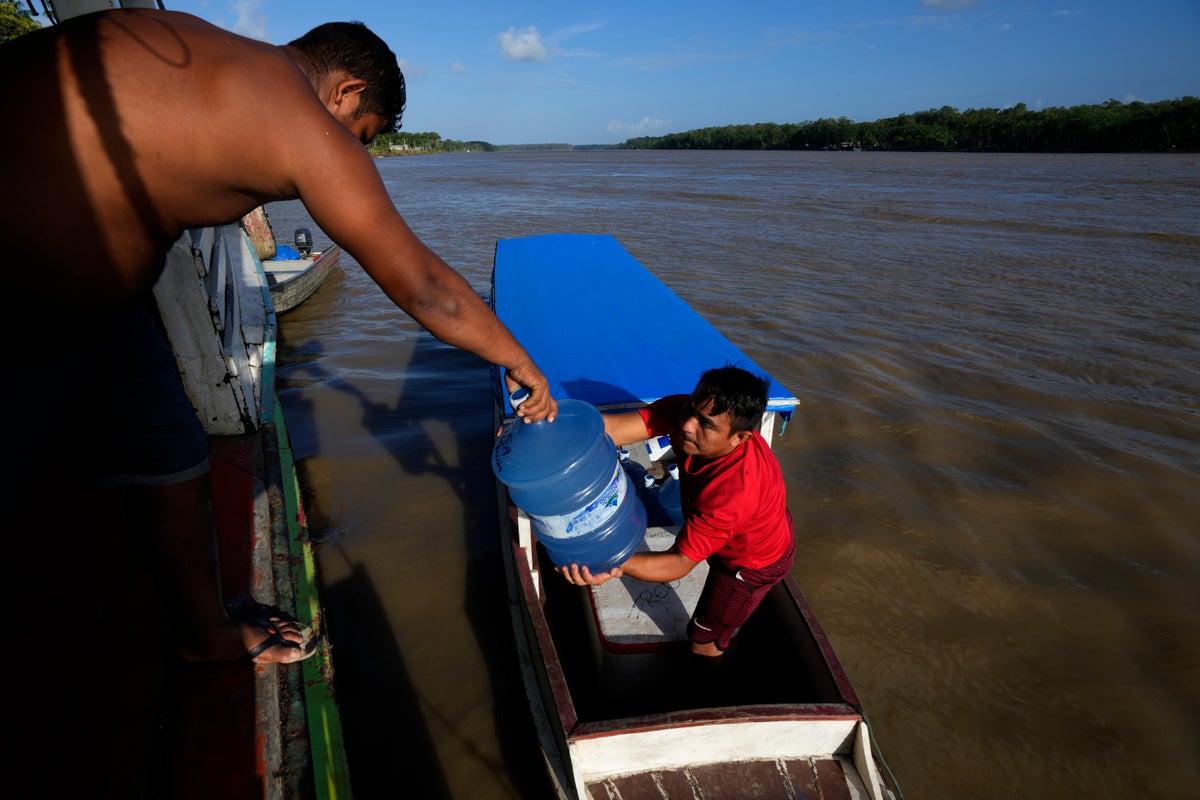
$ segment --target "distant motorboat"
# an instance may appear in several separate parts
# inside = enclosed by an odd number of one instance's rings
[[[309,229],[302,227],[295,230],[293,238],[294,246],[277,242],[266,209],[260,206],[241,219],[241,226],[251,241],[260,260],[268,285],[275,314],[282,314],[296,307],[316,292],[339,262],[341,251],[340,246],[335,245],[324,251],[313,251],[313,239]]]
[[[323,283],[331,272],[339,265],[341,246],[335,245],[324,251],[310,253],[307,257],[287,245],[277,245],[277,258],[262,261],[263,270],[266,276],[272,303],[277,314],[282,314],[294,308],[310,297]],[[298,229],[297,234],[307,229]]]

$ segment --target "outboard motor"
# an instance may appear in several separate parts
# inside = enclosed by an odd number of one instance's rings
[[[303,258],[310,258],[313,246],[310,230],[306,228],[297,228],[294,233],[294,240],[295,246]]]

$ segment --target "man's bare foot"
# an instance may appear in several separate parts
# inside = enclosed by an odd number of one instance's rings
[[[277,663],[294,663],[315,654],[317,642],[311,629],[277,607],[259,603],[251,599],[241,599],[227,606],[227,616],[218,625],[191,638],[190,645],[179,648],[183,660],[199,662],[246,659],[258,664]]]
[[[293,620],[278,616],[272,616],[250,622],[234,620],[241,628],[243,643],[245,647],[245,657],[256,663],[294,663],[310,656],[315,652],[316,642],[310,629]]]

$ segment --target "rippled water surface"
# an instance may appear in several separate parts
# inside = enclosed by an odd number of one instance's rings
[[[609,233],[803,401],[778,447],[801,544],[794,572],[858,690],[884,754],[908,798],[1179,798],[1200,794],[1200,217],[1200,156],[996,155],[596,152],[445,155],[377,161],[392,198],[416,233],[486,295],[496,239],[545,233]],[[494,490],[487,459],[492,434],[486,364],[431,338],[391,304],[349,257],[314,298],[281,319],[279,384],[316,534],[353,778],[358,797],[538,798],[548,796],[517,671],[499,559]],[[309,221],[297,203],[270,207],[277,234]]]

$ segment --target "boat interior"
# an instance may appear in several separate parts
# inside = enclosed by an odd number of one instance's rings
[[[629,717],[733,706],[819,704],[844,702],[832,679],[820,680],[826,673],[819,653],[809,637],[790,634],[787,629],[800,621],[784,584],[777,586],[748,621],[723,657],[716,659],[693,655],[686,639],[617,650],[603,640],[588,592],[549,573],[544,585],[545,614],[580,723],[604,722]],[[799,674],[796,665],[807,662],[818,668]],[[548,559],[539,545],[539,558]]]
[[[851,703],[821,647],[824,637],[817,627],[798,588],[790,578],[775,587],[743,627],[724,656],[715,659],[692,654],[685,629],[707,574],[707,564],[700,564],[683,580],[666,584],[648,584],[626,576],[597,588],[576,587],[556,574],[546,549],[535,540],[534,569],[540,574],[542,608],[579,724],[599,723],[638,716],[687,712],[708,713],[719,707],[825,705]],[[647,530],[645,548],[664,549],[672,545],[677,528],[654,525]]]

